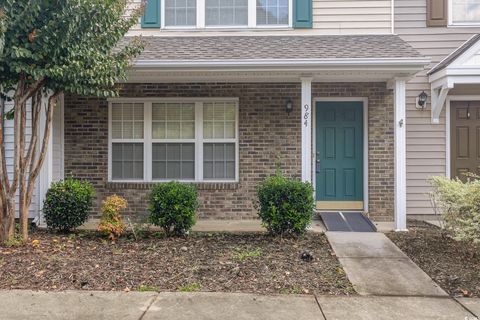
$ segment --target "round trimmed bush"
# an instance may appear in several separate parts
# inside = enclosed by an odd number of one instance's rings
[[[196,222],[196,210],[198,206],[197,195],[197,189],[192,185],[172,181],[172,182],[157,184],[152,190],[150,197],[149,208],[150,216],[149,218],[151,223],[162,228],[167,235],[186,235]]]
[[[65,180],[53,183],[47,192],[44,204],[43,211],[48,228],[66,232],[70,231],[80,226],[87,221],[89,213],[92,207],[92,201],[95,194],[92,185],[88,182],[69,178]]]
[[[305,233],[306,229],[311,222],[313,217],[314,207],[313,188],[311,184],[302,182],[298,180],[286,178],[279,173],[266,179],[259,185],[257,190],[258,200],[258,214],[262,221],[263,226],[273,235],[282,235],[286,234],[295,235],[300,235]]]

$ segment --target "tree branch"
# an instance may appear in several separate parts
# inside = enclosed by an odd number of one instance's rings
[[[50,133],[52,128],[52,123],[54,108],[57,102],[59,95],[63,92],[57,91],[49,98],[48,103],[47,115],[46,124],[44,132],[42,145],[39,157],[33,167],[30,173],[29,177],[29,181],[28,192],[33,191],[35,181],[44,162],[48,147],[50,137]]]
[[[37,91],[43,87],[46,81],[46,79],[45,77],[38,80],[28,87],[20,98],[22,103],[26,103],[26,101],[34,95],[35,95]]]
[[[21,74],[17,85],[14,97],[14,161],[14,169],[13,182],[8,191],[9,197],[13,197],[16,193],[19,181],[20,176],[21,164],[21,154],[25,151],[20,149],[21,123],[21,104],[26,82],[25,74]]]
[[[39,89],[32,99],[32,124],[31,129],[32,127],[32,133],[27,154],[25,158],[25,169],[29,166],[29,172],[31,172],[34,162],[33,160],[36,153],[36,149],[38,140],[39,122],[41,107],[43,100],[42,93]]]

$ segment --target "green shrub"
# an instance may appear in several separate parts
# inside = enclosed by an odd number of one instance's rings
[[[197,197],[197,191],[194,186],[173,181],[173,182],[159,184],[154,187],[151,193],[149,207],[150,217],[150,222],[155,225],[162,227],[167,235],[185,235],[192,228],[196,221],[195,213],[198,206]]]
[[[445,223],[445,228],[452,233],[453,237],[457,240],[470,242],[480,244],[480,180],[478,176],[473,176],[464,183],[459,179],[449,179],[445,177],[434,177],[430,179],[433,189],[431,196],[436,209],[442,216]]]
[[[292,179],[286,178],[280,174],[277,174],[268,178],[261,183],[257,190],[259,215],[262,221],[263,226],[267,228],[268,232],[273,235],[279,235],[286,234],[299,235],[304,233],[307,227],[312,221],[314,207],[313,188],[311,184]]]
[[[63,181],[53,183],[47,192],[44,204],[43,211],[48,228],[54,229],[67,232],[80,226],[87,221],[89,213],[92,207],[92,202],[94,195],[94,189],[90,183],[69,178]]]

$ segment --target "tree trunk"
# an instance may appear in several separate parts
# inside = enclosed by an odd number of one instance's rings
[[[0,243],[5,243],[3,242],[10,240],[14,236],[15,226],[15,196],[13,199],[9,198],[4,206],[2,203],[1,211],[0,213],[2,216],[2,222],[4,222],[0,224]]]
[[[24,177],[22,177],[22,180],[20,184],[19,197],[19,217],[20,235],[25,243],[28,239],[28,225],[29,211],[30,203],[28,202],[27,189]],[[21,174],[24,175],[24,173]]]
[[[25,167],[22,173],[20,171],[20,202],[19,206],[20,218],[20,230],[23,241],[28,241],[28,227],[29,209],[36,180],[46,157],[48,147],[53,124],[53,114],[60,92],[55,92],[48,100],[45,129],[43,135],[40,151],[37,159],[36,149],[38,138],[37,134],[38,130],[38,119],[40,118],[41,104],[34,100],[32,104],[32,136],[26,158]],[[28,168],[28,178],[25,178],[26,174],[25,172]]]

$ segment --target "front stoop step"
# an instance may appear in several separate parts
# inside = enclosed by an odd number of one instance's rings
[[[322,219],[327,231],[356,232],[376,232],[377,230],[374,224],[361,212],[352,212],[338,211],[336,212],[320,212],[321,219]]]

